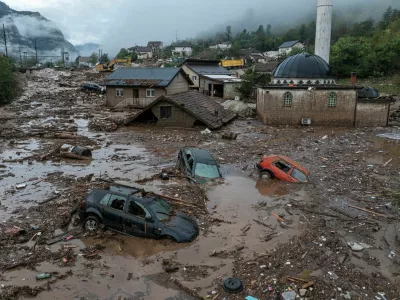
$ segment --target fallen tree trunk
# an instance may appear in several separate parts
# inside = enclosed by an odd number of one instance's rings
[[[61,146],[62,145],[58,145],[48,153],[40,158],[41,161],[56,153],[56,152],[60,150]]]
[[[56,133],[55,132],[54,137],[61,139],[73,139],[77,138],[77,135],[73,134],[63,133]]]

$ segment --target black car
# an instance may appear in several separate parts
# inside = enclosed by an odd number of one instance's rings
[[[179,152],[177,166],[180,169],[182,173],[199,183],[203,183],[208,180],[222,177],[217,164],[211,153],[206,150],[195,148],[182,148]]]
[[[98,92],[104,94],[106,91],[105,87],[99,85],[94,83],[84,83],[82,88],[85,90]]]
[[[139,197],[139,190],[124,187],[114,186],[107,190],[94,190],[89,193],[82,204],[80,215],[81,220],[84,220],[84,226],[87,231],[95,231],[99,228],[101,223],[106,228],[130,235],[149,238],[170,238],[178,242],[189,242],[195,239],[199,232],[198,226],[195,220],[184,214],[180,213],[174,213],[168,203],[164,200],[151,194],[149,196]]]

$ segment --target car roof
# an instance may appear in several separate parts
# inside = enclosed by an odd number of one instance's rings
[[[110,193],[126,197],[132,199],[134,196],[134,200],[139,202],[143,204],[149,203],[159,198],[159,197],[150,194],[150,195],[144,197],[140,197],[140,196],[125,192],[126,191],[130,189],[134,192],[135,188],[130,188],[119,186],[111,186],[108,190],[98,189],[93,190],[93,192],[98,191],[104,192],[104,194],[109,193]],[[123,190],[126,189],[125,191]]]
[[[273,155],[275,156],[270,156],[270,158],[274,158],[281,159],[289,163],[295,167],[297,169],[304,173],[308,176],[310,173],[310,171],[308,170],[300,164],[292,159],[286,156],[282,155]]]
[[[206,150],[197,148],[183,148],[182,150],[186,151],[184,150],[190,151],[191,154],[194,158],[196,162],[214,162],[216,165],[216,162],[214,158],[210,152]]]

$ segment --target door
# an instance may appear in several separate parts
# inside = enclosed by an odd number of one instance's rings
[[[133,96],[134,100],[135,98],[139,98],[139,89],[133,89]]]
[[[124,219],[124,231],[128,234],[143,237],[153,237],[152,222],[149,221],[152,217],[150,213],[147,208],[137,201],[136,202],[134,198],[129,200],[129,203],[127,208],[127,212]],[[153,222],[156,220],[152,220]],[[145,219],[148,218],[148,220]]]
[[[123,231],[123,227],[124,209],[126,201],[126,197],[119,195],[114,194],[110,194],[107,206],[102,206],[101,208],[104,219],[104,225],[109,228],[122,232]]]
[[[274,174],[278,179],[291,182],[295,181],[290,175],[291,172],[293,167],[288,163],[282,160],[280,160],[278,161],[273,163],[274,165],[277,169],[274,170]]]

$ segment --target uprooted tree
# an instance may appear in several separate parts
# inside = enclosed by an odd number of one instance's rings
[[[11,61],[8,57],[0,57],[0,105],[9,103],[16,97],[18,85],[17,80],[16,71],[17,71],[15,67]]]
[[[256,73],[253,68],[248,68],[250,69],[247,69],[245,74],[241,77],[243,81],[241,85],[240,86],[236,88],[236,90],[240,95],[242,99],[248,99],[252,97],[253,93],[254,90],[257,85],[262,86],[267,84],[270,83],[271,77],[272,76],[268,74],[264,74]]]

